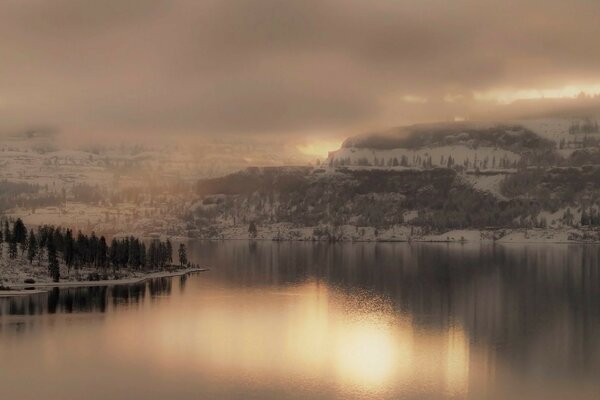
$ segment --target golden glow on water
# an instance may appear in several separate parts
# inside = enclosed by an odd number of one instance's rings
[[[474,253],[470,270],[460,272],[470,257],[466,246],[395,245],[322,247],[327,253],[303,260],[283,245],[244,246],[239,258],[231,258],[230,247],[218,247],[228,255],[220,264],[230,266],[184,280],[163,280],[146,285],[145,295],[135,295],[140,289],[60,291],[60,297],[38,296],[34,303],[23,297],[2,303],[0,321],[1,399],[86,399],[94,400],[143,398],[147,400],[248,399],[392,399],[469,398],[596,399],[598,394],[596,343],[597,286],[592,286],[588,297],[578,297],[585,309],[571,310],[573,288],[583,286],[583,270],[597,268],[597,248],[569,249],[570,264],[565,262],[565,253],[552,247],[554,264],[548,264],[548,247],[535,247],[512,250],[503,257],[482,251]],[[544,317],[533,321],[518,311],[525,305]],[[521,274],[524,265],[534,269],[539,258],[541,274]],[[438,264],[440,254],[429,254],[438,248],[449,263],[447,271]],[[448,282],[444,271],[459,277]],[[345,249],[350,253],[330,254],[334,249]],[[285,252],[285,260],[276,258],[276,251]],[[592,320],[582,332],[582,321]],[[302,254],[312,247],[301,245]],[[49,311],[50,304],[60,305]]]
[[[370,323],[358,322],[341,327],[336,336],[335,363],[339,378],[344,385],[356,386],[372,390],[376,390],[389,382],[396,375],[396,379],[400,378],[395,373],[398,365],[406,366],[410,364],[412,347],[409,339],[403,337],[389,327]]]
[[[163,299],[160,305],[152,306],[142,321],[128,320],[126,316],[115,316],[116,335],[120,337],[115,353],[120,357],[139,359],[144,353],[143,348],[150,347],[155,349],[154,367],[168,371],[185,364],[188,373],[210,371],[228,379],[249,380],[258,385],[269,385],[274,381],[296,377],[330,385],[348,396],[383,393],[408,388],[437,388],[452,395],[467,394],[469,375],[469,347],[463,331],[457,327],[443,333],[436,331],[416,332],[410,319],[400,317],[387,307],[385,299],[376,299],[373,304],[362,307],[346,293],[340,293],[324,285],[309,283],[285,290],[268,292],[251,290],[239,291],[235,297],[226,295],[226,289],[209,292],[196,303],[179,304],[179,298]]]
[[[446,391],[454,396],[466,394],[468,392],[469,370],[469,345],[468,340],[462,330],[453,326],[447,333],[447,345],[445,359],[445,370],[444,374],[445,378]]]

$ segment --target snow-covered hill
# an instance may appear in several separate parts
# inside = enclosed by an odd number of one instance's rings
[[[418,125],[396,128],[360,135],[347,139],[339,150],[330,152],[327,164],[334,167],[339,166],[405,167],[416,168],[449,167],[464,170],[505,170],[533,164],[560,165],[567,162],[578,152],[600,151],[600,132],[597,118],[587,117],[583,118],[556,118],[534,119],[505,123],[451,123]]]

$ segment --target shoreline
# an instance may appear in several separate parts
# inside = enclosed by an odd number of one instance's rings
[[[290,242],[376,243],[380,242],[419,243],[503,243],[526,244],[532,243],[547,244],[575,244],[579,245],[600,244],[600,229],[578,228],[537,228],[455,229],[440,233],[413,232],[413,229],[407,226],[397,226],[390,228],[360,227],[349,225],[319,228],[315,227],[299,227],[288,224],[276,224],[259,227],[256,235],[252,238],[243,226],[230,227],[222,230],[217,237],[190,237],[189,240],[198,240],[221,241],[236,240]],[[326,234],[316,235],[317,228]]]
[[[314,240],[310,239],[291,239],[253,238],[195,238],[191,237],[187,240],[193,240],[217,242],[242,241],[255,242],[283,242],[290,243],[294,242],[305,243],[309,242],[314,243],[342,243],[346,244],[357,243],[422,243],[455,244],[513,244],[517,245],[538,244],[558,244],[581,245],[600,245],[600,241],[584,241],[562,240],[524,240],[520,241],[512,240],[446,240],[412,239],[383,239],[371,240],[367,239],[335,240],[318,239]]]
[[[76,281],[54,282],[48,282],[29,284],[23,283],[7,284],[10,290],[0,291],[0,298],[14,297],[19,296],[25,296],[35,294],[47,293],[49,288],[65,288],[86,287],[109,286],[130,285],[144,282],[148,280],[160,278],[170,278],[180,276],[185,276],[194,273],[210,271],[210,268],[193,268],[180,271],[169,272],[165,271],[150,273],[143,276],[119,279],[92,281]],[[35,288],[32,290],[28,290],[24,288]]]

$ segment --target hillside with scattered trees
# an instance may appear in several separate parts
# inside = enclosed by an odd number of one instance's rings
[[[256,236],[256,227],[282,223],[297,227],[333,227],[346,225],[387,229],[397,226],[412,227],[421,231],[441,233],[453,229],[548,228],[551,223],[558,227],[593,226],[581,214],[590,215],[590,221],[596,221],[600,204],[600,167],[584,167],[580,168],[526,168],[507,175],[501,182],[499,195],[476,189],[466,180],[464,175],[450,168],[414,169],[364,169],[342,168],[331,169],[281,168],[250,169],[223,177],[198,182],[198,192],[202,199],[189,214],[188,221],[198,228],[198,237],[217,237],[223,228],[235,226],[246,226],[250,235]],[[548,214],[555,214],[555,220],[549,221]]]

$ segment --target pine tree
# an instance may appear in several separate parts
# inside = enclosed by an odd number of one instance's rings
[[[56,248],[54,241],[54,239],[50,239],[47,244],[48,258],[48,267],[49,273],[52,278],[54,282],[58,282],[60,277],[60,273],[59,262],[57,257]]]
[[[155,240],[153,240],[150,244],[148,249],[147,264],[150,268],[151,269],[155,269],[157,266],[157,245]]]
[[[121,240],[118,245],[118,254],[119,262],[120,266],[124,268],[127,266],[129,259],[129,238],[124,238],[126,239]]]
[[[582,210],[581,221],[581,225],[584,226],[589,225],[590,223],[589,217],[585,209]]]
[[[408,167],[408,159],[406,155],[402,155],[401,158],[400,165],[404,167]]]
[[[256,238],[257,234],[257,229],[256,225],[254,221],[251,221],[249,225],[248,232],[250,237],[252,238]]]
[[[4,239],[6,242],[10,242],[11,235],[11,231],[9,227],[9,224],[8,220],[5,220],[4,223]]]
[[[88,262],[87,258],[88,248],[87,238],[79,230],[77,240],[75,244],[75,257],[77,261],[76,264],[78,266],[86,265]]]
[[[25,244],[27,240],[27,230],[23,222],[19,217],[15,222],[13,226],[13,239],[16,243],[21,244]]]
[[[146,254],[146,247],[144,243],[141,243],[140,248],[140,267],[143,271],[146,267],[146,263],[147,261]]]
[[[173,261],[172,254],[173,251],[171,242],[167,237],[166,244],[167,262],[171,265]]]
[[[139,268],[140,251],[139,240],[131,236],[129,240],[129,263],[130,267],[135,268]]]
[[[88,241],[88,263],[93,265],[97,267],[98,265],[99,240],[93,231]]]
[[[38,246],[36,237],[33,231],[34,230],[31,230],[29,235],[28,246],[27,245],[28,250],[27,257],[30,263],[31,265],[33,261],[33,260],[36,256],[38,251]]]
[[[17,242],[16,242],[11,239],[9,242],[9,256],[11,259],[15,259],[17,256]]]
[[[75,245],[71,229],[67,229],[64,238],[63,259],[68,268],[69,274],[74,259]]]
[[[113,267],[115,270],[118,266],[119,261],[118,258],[118,248],[117,250],[118,245],[117,240],[113,237],[109,250],[109,261],[110,263]]]
[[[107,256],[108,248],[105,237],[101,236],[98,247],[97,264],[99,266],[102,268],[105,268],[107,263]]]
[[[186,246],[182,243],[181,243],[178,250],[179,260],[180,264],[182,267],[187,264],[188,260],[187,259],[187,255]]]

